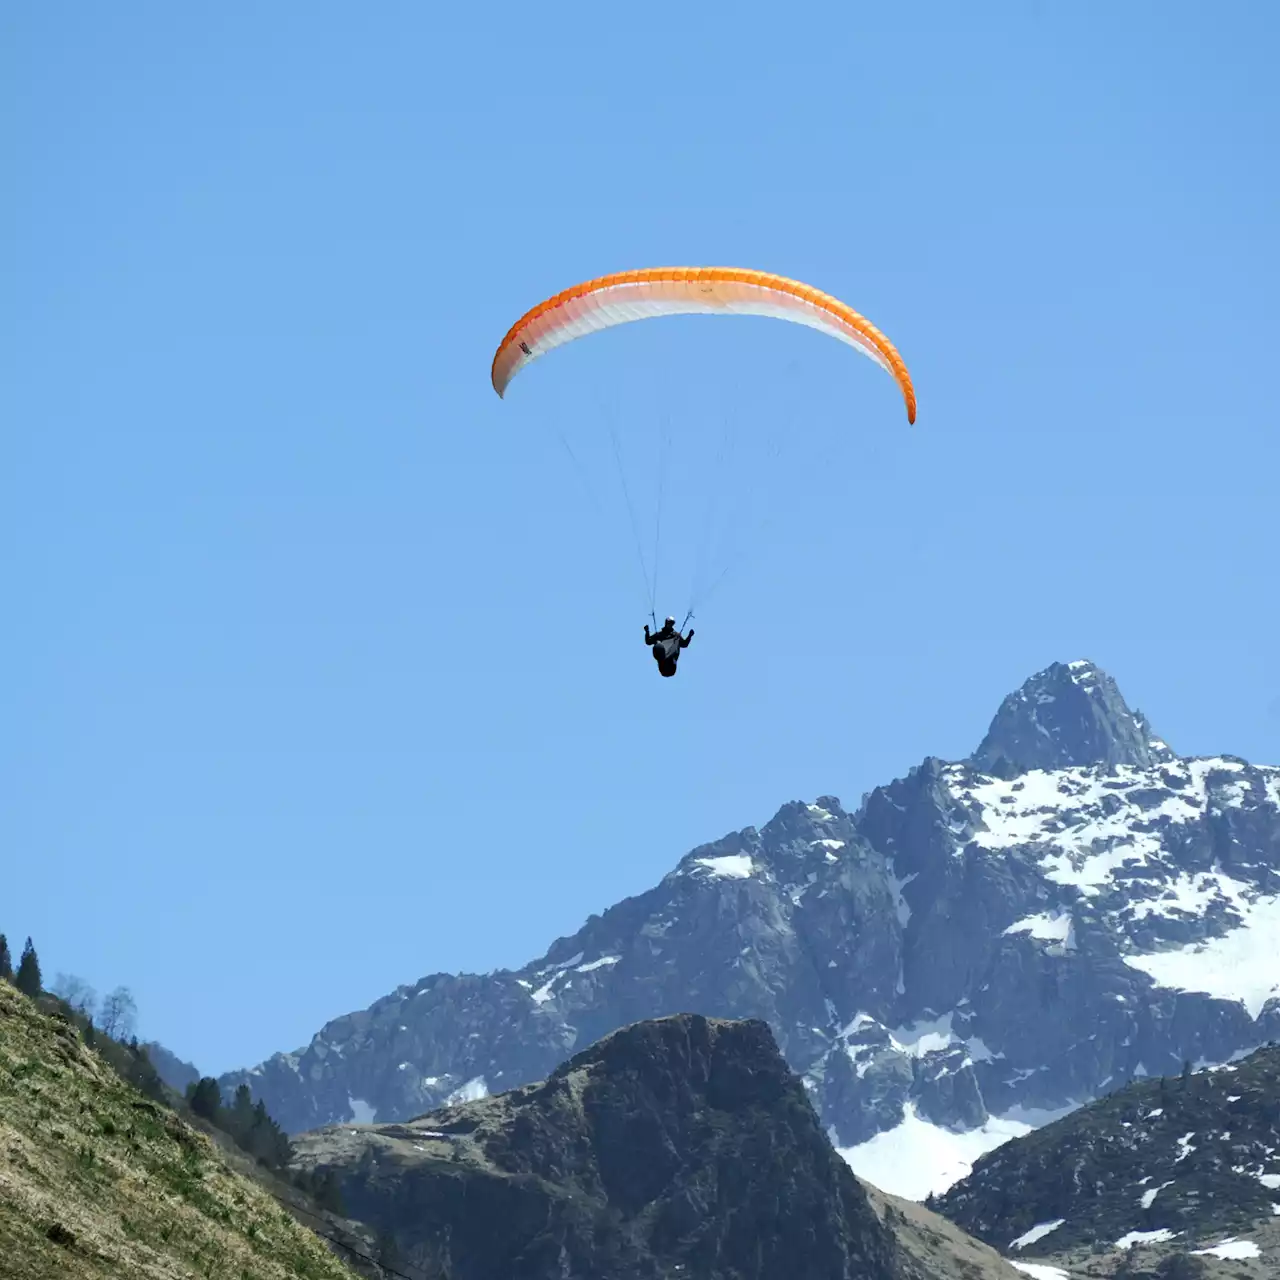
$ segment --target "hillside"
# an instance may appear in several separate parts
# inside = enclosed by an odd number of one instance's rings
[[[180,1280],[206,1276],[244,1280],[350,1280],[355,1274],[262,1188],[234,1171],[234,1159],[172,1112],[131,1088],[84,1043],[72,1023],[44,1013],[5,981],[0,981],[0,1273],[8,1280],[118,1280],[122,1277]]]
[[[225,1095],[244,1082],[291,1134],[353,1119],[392,1121],[545,1078],[569,1055],[624,1025],[691,1009],[712,1017],[763,1019],[808,1091],[825,1127],[859,1174],[890,1191],[920,1199],[965,1175],[977,1155],[1131,1079],[1178,1072],[1184,1060],[1218,1063],[1269,1040],[1280,1020],[1279,973],[1270,942],[1280,918],[1280,770],[1229,757],[1179,758],[1099,667],[1082,661],[1052,664],[1003,700],[976,751],[965,761],[928,759],[847,811],[834,796],[787,804],[762,828],[748,827],[690,852],[656,887],[607,909],[519,971],[432,975],[324,1026],[306,1047],[220,1079]]]
[[[979,1159],[972,1173],[935,1202],[936,1209],[975,1236],[1019,1258],[1062,1260],[1145,1244],[1164,1244],[1184,1250],[1206,1249],[1228,1236],[1247,1243],[1263,1231],[1268,1244],[1280,1244],[1280,1227],[1272,1221],[1280,1214],[1280,1049],[1267,1047],[1231,1064],[1182,1076],[1134,1083]],[[1264,1254],[1242,1242],[1233,1255],[1240,1260]]]

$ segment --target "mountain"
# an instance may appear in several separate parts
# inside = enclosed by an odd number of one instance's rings
[[[920,1247],[924,1223],[895,1235],[902,1212],[885,1203],[874,1207],[866,1191],[825,1139],[801,1082],[789,1071],[766,1024],[680,1015],[619,1029],[553,1071],[547,1080],[492,1097],[456,1103],[405,1124],[325,1128],[298,1140],[296,1162],[308,1174],[335,1172],[344,1201],[360,1219],[393,1238],[400,1258],[424,1275],[463,1280],[544,1280],[652,1280],[690,1275],[705,1280],[760,1280],[787,1275],[874,1280],[929,1280],[962,1273],[950,1263],[964,1251],[973,1276],[1016,1280],[1010,1267],[957,1233],[932,1255]]]
[[[1054,664],[1031,678],[1002,702],[988,732],[970,760],[974,767],[989,775],[1009,779],[1031,770],[1051,771],[1091,764],[1129,765],[1144,768],[1174,760],[1174,753],[1154,734],[1141,711],[1130,712],[1114,680],[1091,662],[1078,661],[1067,664]]]
[[[179,1058],[159,1042],[149,1041],[142,1045],[161,1079],[180,1096],[184,1094],[188,1086],[197,1083],[202,1073],[192,1064]]]
[[[1270,1255],[1272,1271],[1280,1262],[1280,1160],[1280,1049],[1268,1046],[1236,1062],[1203,1071],[1131,1084],[979,1159],[972,1172],[937,1201],[934,1207],[969,1233],[1016,1256],[1071,1264],[1104,1250],[1126,1252],[1134,1245],[1162,1245],[1207,1256],[1227,1236],[1236,1246],[1217,1255],[1232,1261]]]
[[[624,1025],[692,1009],[709,1016],[767,1021],[790,1066],[802,1076],[823,1124],[859,1174],[892,1192],[920,1199],[962,1177],[979,1154],[1129,1080],[1179,1071],[1184,1061],[1220,1062],[1269,1040],[1280,1017],[1280,970],[1270,940],[1280,920],[1280,768],[1255,767],[1236,757],[1181,758],[1125,703],[1113,680],[1091,662],[1053,663],[1003,701],[974,756],[954,763],[932,757],[868,795],[852,814],[833,797],[785,804],[763,828],[748,827],[690,852],[657,886],[608,909],[519,971],[430,976],[325,1025],[306,1047],[221,1079],[224,1097],[245,1081],[291,1134],[350,1119],[391,1121],[546,1078],[564,1058]]]
[[[316,1280],[352,1280],[353,1275],[315,1234],[294,1220],[265,1189],[239,1171],[236,1159],[162,1105],[136,1091],[82,1040],[72,1021],[45,1013],[5,981],[0,980],[0,1271],[16,1280],[83,1280],[124,1276],[171,1280],[199,1275],[235,1276],[240,1280],[278,1280],[306,1276]]]

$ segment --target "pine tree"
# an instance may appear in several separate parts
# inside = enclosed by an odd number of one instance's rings
[[[23,950],[15,980],[15,984],[19,990],[32,999],[38,997],[42,990],[42,980],[38,958],[30,937],[28,937]]]
[[[291,1144],[286,1134],[266,1111],[264,1102],[260,1099],[252,1108],[252,1120],[247,1142],[240,1142],[243,1147],[267,1168],[281,1168],[287,1165],[293,1153]]]
[[[245,1084],[241,1084],[235,1091],[228,1121],[230,1131],[240,1146],[248,1151],[255,1120],[254,1107],[250,1088]]]
[[[215,1123],[219,1121],[222,1103],[219,1087],[215,1078],[203,1077],[198,1082],[188,1086],[187,1094],[189,1103],[193,1113]]]
[[[0,979],[10,982],[14,979],[11,956],[5,934],[0,934]]]

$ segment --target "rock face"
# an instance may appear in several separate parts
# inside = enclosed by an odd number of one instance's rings
[[[827,1143],[799,1080],[790,1073],[763,1021],[731,1023],[685,1014],[619,1030],[555,1070],[546,1081],[483,1100],[463,1102],[405,1124],[323,1130],[299,1138],[297,1161],[303,1169],[334,1169],[350,1213],[394,1238],[401,1257],[426,1274],[460,1280],[647,1280],[684,1275],[711,1280],[749,1280],[796,1275],[871,1280],[934,1274],[900,1251],[856,1179]]]
[[[1130,1085],[979,1159],[971,1175],[950,1189],[935,1205],[940,1212],[980,1239],[1020,1257],[1057,1257],[1080,1250],[1152,1241],[1186,1248],[1203,1238],[1244,1234],[1272,1221],[1280,1210],[1280,1052],[1267,1047],[1239,1062],[1200,1072]]]
[[[1033,677],[1003,701],[984,740],[972,757],[973,765],[989,775],[1008,778],[1033,769],[1052,770],[1097,764],[1128,765],[1145,768],[1174,759],[1171,749],[1155,736],[1142,713],[1128,708],[1114,680],[1090,662],[1081,660],[1067,664],[1055,663]]]
[[[903,1123],[943,1144],[997,1116],[1006,1118],[963,1140],[968,1153],[1134,1078],[1180,1071],[1184,1060],[1217,1062],[1267,1041],[1280,1021],[1280,970],[1270,938],[1280,923],[1280,771],[1231,758],[1179,759],[1125,703],[1111,678],[1089,663],[1047,667],[1004,701],[975,756],[955,763],[929,758],[848,813],[834,797],[787,804],[761,829],[750,827],[690,852],[654,889],[616,905],[518,972],[429,976],[323,1028],[306,1048],[221,1079],[224,1097],[243,1081],[291,1133],[354,1118],[404,1119],[446,1103],[545,1079],[569,1054],[626,1024],[685,1011],[766,1022],[834,1140],[870,1178],[860,1145]],[[903,1181],[874,1165],[886,1189],[920,1198],[947,1183]],[[945,1164],[932,1156],[913,1165],[917,1171]]]

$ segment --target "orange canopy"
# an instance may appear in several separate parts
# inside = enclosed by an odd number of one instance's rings
[[[567,289],[532,308],[510,329],[495,353],[490,379],[501,397],[512,379],[526,365],[555,348],[591,332],[640,319],[676,314],[719,314],[760,315],[806,325],[847,343],[884,368],[894,378],[904,398],[909,423],[915,422],[916,402],[911,378],[901,356],[881,331],[841,301],[816,289],[778,275],[746,269],[715,267],[653,268],[609,274]]]

